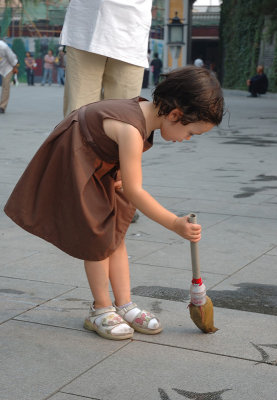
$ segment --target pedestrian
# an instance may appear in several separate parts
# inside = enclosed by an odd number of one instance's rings
[[[63,46],[59,47],[59,51],[55,61],[55,64],[57,68],[57,83],[60,85],[58,86],[63,86],[65,82],[65,54],[63,50]]]
[[[152,60],[150,65],[152,66],[153,77],[155,86],[159,83],[159,78],[162,70],[162,66],[163,66],[162,62],[159,58],[158,53],[155,53],[154,55],[154,59]]]
[[[53,55],[53,51],[52,50],[48,50],[48,53],[45,55],[44,60],[44,71],[42,80],[41,85],[44,86],[47,81],[50,87],[52,83],[53,72],[54,64],[55,59]]]
[[[17,57],[7,44],[2,40],[0,40],[0,74],[2,77],[2,88],[0,104],[0,114],[5,113],[6,108],[8,104],[10,92],[10,84],[13,74],[13,68],[17,65],[18,61]]]
[[[30,163],[16,186],[5,207],[6,214],[24,229],[50,242],[72,256],[84,260],[85,269],[94,300],[84,324],[86,328],[106,338],[118,340],[132,337],[134,330],[148,334],[156,334],[162,330],[161,324],[155,315],[140,308],[131,301],[128,258],[124,237],[133,216],[135,207],[151,219],[184,238],[197,243],[201,237],[201,225],[188,223],[188,216],[179,217],[166,209],[142,188],[142,172],[141,161],[142,153],[152,147],[154,131],[159,128],[164,141],[180,142],[210,130],[221,122],[223,113],[223,99],[220,85],[215,77],[207,70],[190,66],[167,73],[164,80],[155,89],[152,102],[142,98],[107,100],[89,104],[73,112],[60,123],[42,145]],[[109,280],[116,300],[112,303],[109,292]],[[117,180],[120,167],[121,178]]]
[[[150,65],[150,59],[151,51],[152,50],[148,49],[148,53],[147,57],[149,65],[148,67],[144,69],[144,73],[143,78],[142,88],[148,88],[149,84]]]
[[[254,98],[258,97],[258,94],[264,94],[267,92],[268,86],[268,79],[265,73],[264,72],[264,68],[262,65],[258,65],[256,70],[257,74],[251,78],[246,81],[250,95],[247,97],[254,97]]]
[[[148,40],[152,17],[151,12],[152,0],[133,0],[131,5],[121,0],[104,0],[100,1],[82,0],[71,0],[68,6],[61,35],[60,43],[66,46],[66,78],[64,96],[64,116],[68,115],[72,111],[86,104],[104,99],[131,98],[139,95],[141,90],[144,70],[148,65],[147,54]]]
[[[34,70],[37,64],[36,63],[30,52],[26,52],[26,56],[24,60],[25,64],[26,71],[27,75],[27,82],[28,86],[33,86],[34,84]]]
[[[147,57],[148,40],[152,16],[151,12],[152,0],[132,0],[132,6],[121,0],[105,0],[94,2],[90,0],[71,0],[68,7],[60,39],[61,44],[66,46],[66,78],[64,94],[64,117],[72,111],[86,104],[104,99],[127,99],[140,95],[144,71],[149,65]],[[136,212],[132,222],[136,222],[139,216]]]

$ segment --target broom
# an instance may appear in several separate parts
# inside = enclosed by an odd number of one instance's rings
[[[190,317],[197,327],[205,333],[215,333],[218,329],[214,326],[213,309],[213,304],[210,298],[206,294],[206,287],[202,281],[200,273],[200,269],[198,249],[198,243],[190,242],[191,253],[192,269],[192,273],[193,277],[190,289],[191,299],[189,306],[190,313]],[[197,219],[195,214],[189,214],[189,223],[196,223]]]

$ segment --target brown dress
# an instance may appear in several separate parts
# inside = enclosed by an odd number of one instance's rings
[[[146,99],[138,98],[123,100],[107,100],[86,105],[73,112],[58,125],[42,145],[33,158],[15,187],[4,209],[6,213],[11,219],[25,230],[50,242],[65,252],[76,258],[95,261],[104,259],[111,255],[120,244],[134,215],[135,209],[128,201],[121,190],[115,190],[114,185],[116,174],[120,167],[118,145],[106,135],[103,129],[103,120],[109,118],[121,121],[132,125],[138,129],[144,141],[144,152],[153,145],[153,132],[147,140],[146,123],[138,102]]]

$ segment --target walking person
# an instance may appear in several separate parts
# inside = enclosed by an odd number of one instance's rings
[[[42,80],[41,85],[44,86],[46,82],[47,83],[51,86],[52,82],[53,71],[55,58],[54,58],[52,50],[48,50],[48,53],[45,55],[44,60],[44,71]]]
[[[4,114],[8,104],[10,92],[10,84],[13,74],[13,68],[17,66],[18,61],[17,57],[7,44],[2,40],[0,40],[0,74],[2,77],[2,88],[0,104],[0,114]]]
[[[120,0],[103,0],[99,1],[83,0],[71,0],[68,7],[59,43],[66,46],[66,77],[64,97],[64,116],[68,115],[72,111],[86,104],[104,99],[131,98],[139,95],[141,90],[144,70],[149,65],[147,58],[148,40],[152,17],[151,12],[152,0],[133,0],[131,8],[129,4]]]
[[[154,81],[154,85],[156,86],[159,82],[159,78],[162,70],[162,66],[163,66],[162,62],[159,58],[158,53],[155,53],[154,55],[154,59],[152,60],[150,65],[152,66],[153,77]]]
[[[60,85],[58,86],[63,86],[65,83],[65,54],[63,50],[63,47],[59,47],[59,52],[56,58],[55,63],[55,64],[57,68],[57,83]]]
[[[149,65],[147,56],[148,40],[152,16],[151,12],[152,0],[133,0],[131,8],[128,3],[121,0],[103,0],[99,1],[83,0],[71,0],[68,7],[59,43],[66,46],[66,78],[64,94],[64,116],[83,105],[103,99],[126,99],[139,96],[141,91],[144,71]],[[132,222],[136,222],[140,215],[136,212]]]
[[[33,86],[34,84],[34,69],[36,66],[35,60],[34,59],[31,55],[30,52],[26,52],[26,56],[24,60],[25,64],[26,71],[27,75],[27,82],[28,86]]]
[[[73,112],[58,125],[42,145],[18,182],[5,207],[6,214],[24,229],[46,240],[72,256],[83,260],[88,280],[94,300],[84,324],[85,328],[107,339],[120,340],[131,338],[134,331],[155,335],[163,329],[156,315],[142,309],[131,300],[129,267],[128,257],[124,238],[136,208],[154,221],[190,241],[197,242],[201,239],[201,225],[189,223],[188,216],[179,217],[159,204],[142,186],[142,153],[153,145],[154,130],[160,129],[161,137],[168,142],[181,142],[208,131],[221,122],[223,113],[223,98],[219,82],[208,70],[191,66],[170,72],[155,89],[152,102],[142,98],[106,100],[86,105]],[[113,290],[114,301],[110,298],[109,281]]]

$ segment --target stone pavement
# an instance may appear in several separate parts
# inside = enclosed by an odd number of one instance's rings
[[[33,154],[51,130],[62,118],[62,89],[58,87],[29,87],[23,85],[12,89],[11,98],[6,114],[0,116],[1,248],[0,272],[1,324],[0,328],[1,356],[0,400],[79,400],[83,399],[106,400],[179,400],[183,399],[214,400],[271,400],[276,398],[277,376],[277,165],[276,157],[277,139],[277,95],[269,94],[257,99],[246,98],[246,92],[226,91],[227,114],[221,126],[202,136],[183,143],[165,143],[156,132],[154,148],[143,155],[144,187],[164,205],[179,215],[196,212],[203,229],[203,237],[199,245],[202,275],[214,304],[215,324],[220,330],[213,335],[202,334],[191,321],[187,310],[191,272],[189,243],[141,215],[137,223],[131,225],[127,235],[127,245],[129,251],[133,300],[157,314],[164,324],[164,331],[155,337],[136,333],[133,340],[119,342],[105,340],[83,329],[83,320],[87,313],[91,297],[81,261],[67,256],[53,246],[23,231],[5,216],[2,210],[8,196]],[[142,95],[149,98],[151,90],[143,90]]]

